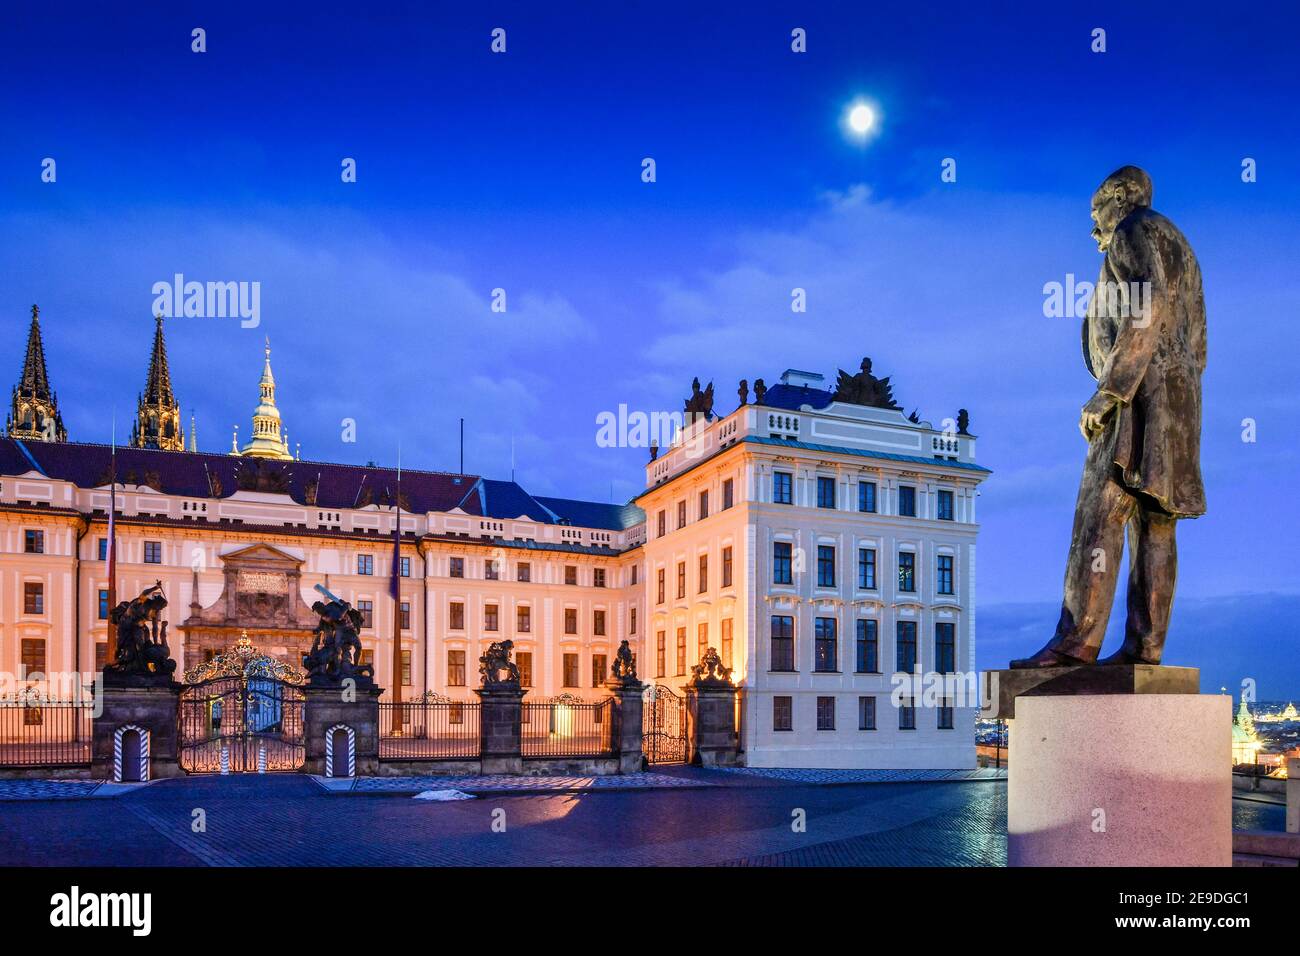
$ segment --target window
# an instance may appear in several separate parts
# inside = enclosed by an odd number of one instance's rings
[[[795,672],[794,637],[794,620],[792,616],[784,615],[772,615],[771,620],[771,671]]]
[[[103,561],[107,561],[108,542],[108,538],[99,538],[97,548],[98,560]]]
[[[876,698],[872,696],[860,696],[858,700],[859,730],[870,731],[876,730]]]
[[[878,621],[870,619],[858,619],[856,623],[856,662],[855,669],[857,673],[879,673],[879,654]]]
[[[876,552],[874,548],[860,548],[858,555],[858,588],[871,590],[877,588],[876,567]]]
[[[833,731],[835,727],[835,696],[818,696],[817,701],[817,730],[822,731],[826,730]]]
[[[498,604],[485,604],[484,609],[484,630],[494,632],[499,630],[499,625]]]
[[[578,624],[578,612],[576,608],[564,608],[564,633],[568,635],[576,635]]]
[[[578,585],[578,570],[576,566],[565,566],[564,579],[565,585],[574,586]]]
[[[677,503],[677,528],[681,529],[685,527],[687,523],[687,504],[685,500],[682,500]]]
[[[935,627],[935,670],[940,673],[954,673],[956,669],[955,665],[956,657],[955,624],[951,622],[936,622]]]
[[[459,557],[451,557],[449,567],[449,576],[453,578],[464,578],[464,559]]]
[[[708,625],[704,622],[700,622],[697,627],[697,640],[698,660],[702,660],[708,648]]]
[[[679,627],[676,631],[677,674],[677,676],[684,676],[687,671],[687,666],[686,627]]]
[[[637,608],[635,607],[630,608],[629,629],[629,635],[637,635]]]
[[[685,598],[686,594],[686,566],[685,562],[678,562],[677,567],[677,599]]]
[[[665,600],[665,569],[659,568],[657,571],[657,604],[663,604]]]
[[[726,618],[721,621],[721,656],[724,667],[733,668],[733,620],[730,618]]]
[[[916,516],[916,491],[915,487],[911,486],[900,485],[898,489],[898,513],[903,516]]]
[[[954,559],[952,555],[939,555],[937,559],[937,593],[949,595],[954,594],[953,581]]]
[[[872,513],[877,512],[876,497],[876,483],[872,481],[858,481],[858,511]]]
[[[466,686],[466,652],[462,650],[448,650],[447,654],[448,668],[448,677],[447,681],[449,686]]]
[[[817,617],[815,621],[815,653],[814,670],[820,672],[838,672],[837,635],[837,622],[835,618]]]
[[[665,536],[666,532],[666,512],[663,510],[659,510],[657,517],[658,536],[661,537]]]
[[[773,731],[792,731],[792,696],[773,696]]]
[[[701,520],[708,517],[709,511],[709,493],[706,489],[699,493],[698,500],[698,518]]]
[[[773,584],[792,584],[792,544],[788,542],[774,542],[773,549]]]
[[[950,521],[954,520],[954,496],[952,491],[948,490],[939,490],[937,493],[937,518],[940,520],[946,520]]]
[[[732,586],[733,580],[733,552],[731,547],[725,547],[722,551],[722,577],[721,586],[725,588]]]
[[[404,648],[401,652],[401,684],[404,686],[411,686],[412,682],[412,651]]]
[[[369,554],[357,554],[357,575],[373,575],[373,556]],[[148,543],[146,543],[146,551],[147,553]],[[148,560],[146,555],[146,561]]]
[[[533,656],[531,652],[520,652],[516,654],[516,661],[520,674],[520,682],[522,687],[531,687],[533,684]]]
[[[104,667],[108,662],[108,646],[106,641],[97,641],[95,647],[95,671],[102,671]]]
[[[162,543],[158,541],[146,541],[144,544],[144,563],[155,564],[162,564]]]
[[[399,566],[399,576],[409,578],[411,568],[410,557],[406,556],[400,557]]]
[[[98,591],[98,620],[107,620],[109,612],[108,601],[108,592],[105,588]]]
[[[575,688],[579,686],[579,671],[578,654],[574,653],[565,653],[563,656],[562,668],[563,674],[563,687]]]
[[[723,511],[730,508],[734,505],[734,480],[729,478],[724,481],[722,487],[723,498],[722,507]]]
[[[484,568],[484,579],[494,581],[500,579],[501,561],[496,558],[490,558],[485,561]]]
[[[449,628],[453,630],[464,630],[464,604],[461,602],[451,602],[449,608]]]
[[[706,593],[708,586],[708,554],[699,554],[698,581],[698,593]]]
[[[898,590],[904,592],[915,592],[915,554],[911,552],[898,552]]]
[[[411,608],[410,603],[403,601],[399,605],[400,630],[411,630]]]
[[[600,688],[605,682],[607,677],[607,657],[603,654],[596,654],[592,656],[592,688]]]
[[[43,584],[39,582],[24,582],[24,614],[43,614]]]
[[[954,729],[954,710],[951,699],[944,699],[937,710],[937,729],[944,730],[949,730]]]
[[[779,504],[793,504],[792,487],[792,474],[785,472],[773,472],[773,502]]]
[[[25,680],[27,675],[39,673],[44,675],[46,668],[46,641],[41,638],[23,638],[21,642],[21,663]]]
[[[916,730],[915,715],[915,707],[913,698],[907,697],[901,699],[899,707],[899,730]]]
[[[817,481],[817,504],[818,508],[832,509],[836,508],[836,494],[835,481],[834,477],[818,476]]]
[[[531,582],[531,566],[530,562],[519,562],[517,565],[516,574],[518,582]]]
[[[818,566],[818,586],[830,588],[835,587],[835,546],[819,545],[817,558]]]
[[[896,671],[912,674],[916,671],[917,663],[916,623],[912,621],[898,621],[896,627],[897,640],[896,657]]]
[[[356,606],[362,617],[362,626],[366,628],[373,628],[373,601],[369,600],[358,600]]]
[[[666,632],[661,630],[656,633],[656,677],[663,678],[666,674]]]
[[[24,536],[24,549],[25,553],[34,554],[42,554],[45,550],[45,542],[43,530],[26,529]]]
[[[593,611],[593,634],[597,636],[604,636],[606,632],[605,624],[606,622],[606,612],[602,609],[597,609]]]
[[[531,630],[531,607],[526,605],[517,606],[516,613],[516,631],[519,633],[529,633]]]
[[[602,568],[595,568],[593,571],[593,587],[600,588],[606,588],[606,569]]]
[[[630,584],[635,587],[638,584],[639,570],[639,565],[634,564],[630,566]]]

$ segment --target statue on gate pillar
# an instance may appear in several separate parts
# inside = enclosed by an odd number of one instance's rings
[[[307,672],[309,684],[315,686],[336,686],[349,679],[360,685],[372,685],[374,681],[373,666],[361,662],[362,648],[358,633],[364,622],[362,615],[347,601],[338,597],[319,584],[314,588],[329,600],[313,602],[312,609],[320,619],[314,631],[311,650],[303,658],[303,665]]]
[[[105,684],[115,686],[171,686],[174,682],[172,676],[176,669],[167,640],[167,622],[161,619],[161,612],[168,604],[159,580],[133,599],[119,603],[109,614],[109,626],[116,629],[117,642],[115,659],[103,668]]]

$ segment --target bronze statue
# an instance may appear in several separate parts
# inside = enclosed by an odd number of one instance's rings
[[[759,378],[755,380],[754,387],[755,404],[760,405],[764,404],[767,388],[763,379]]]
[[[623,639],[618,647],[611,666],[611,673],[614,679],[619,680],[626,684],[632,684],[637,682],[634,656],[630,648],[629,640]]]
[[[732,669],[724,666],[722,661],[716,649],[710,646],[701,657],[700,663],[692,666],[692,684],[708,686],[732,686],[731,675]]]
[[[115,660],[104,667],[105,680],[112,682],[171,682],[171,675],[176,669],[176,662],[172,660],[167,639],[167,622],[160,618],[161,612],[168,604],[159,580],[135,598],[120,603],[109,613],[109,625],[116,629],[117,641]]]
[[[702,417],[707,418],[712,417],[714,399],[712,381],[702,392],[698,376],[692,381],[692,393],[685,403],[684,411],[685,419],[688,424]]]
[[[481,679],[484,687],[513,686],[518,687],[520,683],[520,674],[517,664],[509,658],[513,647],[513,641],[508,639],[500,642],[492,642],[483,656],[479,658]],[[500,671],[506,671],[505,678],[500,677]]]
[[[749,382],[745,379],[741,379],[738,386],[738,390],[739,405],[744,406],[748,404],[749,400]]]
[[[1063,609],[1053,639],[1034,656],[1012,662],[1013,669],[1097,663],[1116,585],[1126,525],[1130,549],[1125,638],[1122,648],[1101,664],[1160,664],[1176,582],[1176,520],[1203,515],[1206,507],[1199,462],[1202,375],[1206,362],[1206,320],[1199,265],[1188,241],[1172,222],[1151,208],[1152,186],[1149,176],[1136,166],[1125,166],[1108,176],[1092,197],[1093,236],[1105,258],[1082,328],[1083,361],[1097,382],[1096,392],[1081,409],[1080,429],[1088,445],[1065,576]],[[1146,308],[1134,307],[1145,295]]]
[[[832,400],[859,405],[901,410],[894,400],[889,377],[878,378],[872,374],[872,361],[868,358],[864,357],[860,365],[860,373],[853,375],[839,369],[836,388]]]
[[[334,685],[350,679],[359,683],[372,683],[374,675],[373,666],[362,662],[362,648],[358,633],[364,622],[363,615],[348,602],[334,595],[319,583],[314,588],[328,599],[328,603],[321,601],[313,602],[312,609],[320,619],[313,633],[313,641],[310,651],[302,659],[310,683],[314,685]]]

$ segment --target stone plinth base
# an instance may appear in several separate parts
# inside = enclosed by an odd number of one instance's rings
[[[613,724],[613,744],[617,762],[617,774],[639,773],[643,768],[643,695],[645,684],[635,680],[627,681],[612,679],[605,684],[612,697],[614,717]]]
[[[738,762],[735,715],[737,687],[686,686],[688,728],[689,764],[703,767],[736,766]]]
[[[1017,698],[1028,696],[1166,694],[1199,694],[1199,668],[1156,665],[1094,665],[1062,667],[1012,669],[982,672],[981,717],[987,719],[1011,719],[1015,717],[1015,703]]]
[[[1231,698],[1225,695],[1130,694],[1019,698],[1010,728],[1008,796],[1008,864],[1015,866],[1230,866],[1232,861]]]
[[[355,775],[377,775],[379,771],[379,698],[383,690],[374,686],[355,689],[355,700],[346,700],[343,688],[304,686],[303,690],[304,712],[305,773],[328,775],[327,752],[332,757],[335,744],[353,747]],[[344,733],[331,736],[331,731],[339,727],[345,728]]]
[[[480,724],[480,750],[481,772],[485,774],[518,774],[522,772],[521,737],[522,700],[526,692],[518,686],[487,686],[473,691],[481,699]]]
[[[92,778],[112,781],[115,777],[115,747],[120,729],[134,727],[148,734],[148,780],[178,776],[182,772],[178,763],[178,701],[181,688],[179,684],[163,684],[159,686],[102,686],[102,713],[93,720]]]

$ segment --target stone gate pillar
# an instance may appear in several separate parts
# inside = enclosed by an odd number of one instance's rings
[[[686,684],[688,761],[691,765],[704,767],[735,766],[739,763],[736,718],[736,702],[738,689],[731,679],[731,670],[723,666],[717,651],[709,646],[698,665],[692,668],[693,679]]]
[[[613,751],[618,758],[618,773],[623,774],[640,772],[644,767],[643,744],[643,696],[645,685],[634,677],[630,679],[612,678],[605,685],[611,696],[613,715],[612,719]]]
[[[379,700],[383,690],[370,684],[357,686],[349,699],[345,699],[345,689],[340,686],[304,686],[303,724],[305,752],[304,771],[324,776],[354,776],[377,775],[379,771]],[[338,747],[350,747],[350,753],[337,754]]]
[[[102,711],[93,721],[92,776],[97,779],[124,781],[143,781],[181,775],[178,759],[178,704],[181,685],[163,679],[136,686],[106,683],[102,688]],[[106,682],[113,679],[111,673],[105,673]],[[133,766],[123,766],[124,756]]]
[[[526,692],[516,684],[484,685],[473,692],[481,699],[480,726],[480,748],[481,770],[483,774],[522,773],[521,734],[522,700]]]

